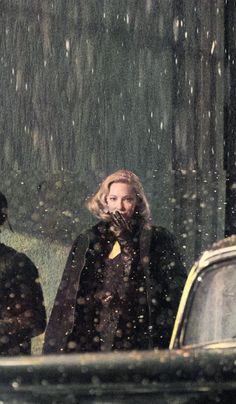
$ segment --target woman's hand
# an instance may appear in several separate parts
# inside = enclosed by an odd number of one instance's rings
[[[131,222],[126,219],[125,218],[119,211],[114,212],[116,213],[110,213],[112,220],[113,224],[118,228],[122,231],[120,232],[126,232],[131,233],[132,231]]]
[[[114,227],[117,231],[116,232],[116,236],[121,248],[122,252],[129,256],[133,256],[134,250],[134,243],[132,229],[131,221],[126,219],[120,212],[116,211],[115,213],[111,213],[112,222]]]

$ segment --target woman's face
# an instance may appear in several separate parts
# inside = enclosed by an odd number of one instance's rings
[[[116,183],[112,183],[110,187],[109,192],[106,198],[106,200],[109,212],[113,212],[118,211],[126,218],[132,218],[137,203],[137,199],[136,195],[132,186],[126,183],[118,182]]]

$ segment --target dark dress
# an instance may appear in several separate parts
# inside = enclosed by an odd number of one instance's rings
[[[38,281],[38,272],[36,268],[29,258],[24,254],[19,253],[15,250],[3,244],[0,244],[0,355],[10,355],[31,354],[31,338],[42,333],[46,326],[46,319],[45,308],[43,302],[43,296],[41,287]]]
[[[67,352],[89,352],[138,349],[167,348],[169,343],[173,325],[182,291],[186,278],[186,274],[173,236],[164,228],[154,226],[150,229],[140,231],[134,235],[133,253],[132,260],[126,260],[123,251],[117,256],[115,261],[108,260],[108,256],[116,240],[107,223],[101,222],[84,234],[80,235],[73,245],[56,297],[55,302],[46,332],[43,353]],[[101,296],[106,296],[107,291],[112,297],[107,304]]]

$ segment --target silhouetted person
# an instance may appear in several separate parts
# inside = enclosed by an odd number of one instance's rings
[[[37,269],[30,259],[24,254],[18,252],[0,242],[0,355],[18,355],[31,353],[31,338],[40,334],[44,331],[46,324],[46,316],[42,291],[38,278],[38,273]],[[0,227],[7,221],[8,207],[6,198],[0,191]]]

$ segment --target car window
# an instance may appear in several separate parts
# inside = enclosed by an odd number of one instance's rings
[[[184,340],[184,345],[200,344],[228,339],[236,338],[236,318],[235,314],[236,308],[236,261],[211,267],[206,273],[198,277],[196,287],[187,319],[185,320],[187,324]]]

